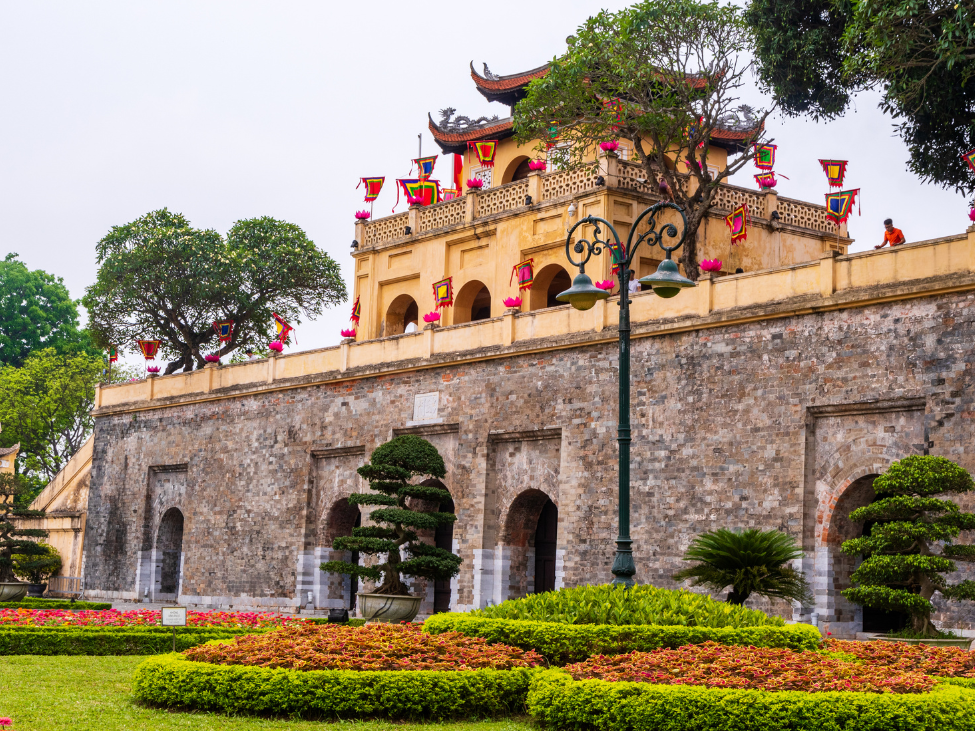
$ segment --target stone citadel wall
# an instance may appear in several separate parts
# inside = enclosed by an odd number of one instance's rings
[[[88,597],[169,598],[159,578],[178,561],[180,603],[211,606],[322,609],[347,603],[348,581],[318,572],[318,562],[331,556],[331,539],[353,525],[344,497],[365,487],[354,472],[375,446],[400,433],[418,433],[436,445],[444,457],[457,519],[452,544],[465,563],[450,590],[453,609],[487,605],[534,589],[534,530],[547,499],[558,507],[556,587],[609,581],[616,531],[617,346],[609,341],[568,347],[347,380],[97,417],[85,543],[85,574]],[[971,283],[955,292],[644,337],[632,341],[632,531],[638,582],[670,587],[682,553],[696,533],[715,528],[775,527],[799,537],[807,553],[802,565],[815,588],[817,600],[797,614],[841,632],[858,630],[860,615],[837,593],[848,584],[852,563],[838,552],[839,543],[861,530],[844,516],[873,498],[869,480],[898,458],[917,453],[943,454],[975,472],[972,349],[975,331]],[[974,628],[975,615],[949,607],[938,616],[950,626]],[[163,522],[174,507],[181,513],[182,544],[174,551],[172,525]],[[428,593],[424,611],[432,610],[433,588],[418,588]]]

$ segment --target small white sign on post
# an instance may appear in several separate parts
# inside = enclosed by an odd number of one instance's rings
[[[161,614],[162,626],[169,626],[173,627],[173,652],[176,652],[176,627],[182,626],[186,626],[186,615],[187,611],[185,607],[162,607]]]

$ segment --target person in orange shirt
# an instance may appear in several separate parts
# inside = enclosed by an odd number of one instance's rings
[[[905,243],[906,240],[901,230],[893,226],[892,219],[887,218],[884,222],[885,230],[884,239],[882,243],[874,247],[875,249],[879,249],[889,244],[891,247]]]

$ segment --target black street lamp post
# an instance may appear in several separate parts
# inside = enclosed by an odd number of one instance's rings
[[[569,303],[578,310],[589,310],[599,300],[605,300],[610,296],[607,291],[597,288],[585,271],[585,265],[593,255],[599,255],[605,247],[610,249],[614,264],[618,265],[617,275],[620,287],[619,304],[619,412],[618,433],[619,455],[619,531],[612,571],[614,584],[631,587],[636,569],[632,554],[632,541],[629,534],[630,512],[630,343],[629,282],[630,268],[635,252],[643,242],[652,247],[659,246],[666,254],[655,273],[639,280],[641,284],[649,285],[658,296],[669,298],[678,294],[682,288],[697,286],[694,282],[680,275],[677,265],[670,255],[683,244],[686,231],[686,217],[682,208],[670,202],[660,202],[644,210],[631,226],[625,249],[620,246],[620,239],[613,226],[604,219],[592,216],[582,219],[569,230],[566,242],[566,254],[569,262],[578,267],[580,272],[574,279],[571,287],[557,296],[558,301]],[[677,211],[683,223],[680,239],[674,246],[665,246],[664,237],[677,238],[678,232],[674,224],[661,225],[658,231],[655,226],[658,213],[669,208]],[[593,238],[572,242],[573,233],[582,225],[593,225]],[[612,242],[601,239],[601,225],[605,225],[614,238]],[[639,225],[649,215],[648,230],[634,238]],[[581,255],[579,262],[573,259],[571,251]]]

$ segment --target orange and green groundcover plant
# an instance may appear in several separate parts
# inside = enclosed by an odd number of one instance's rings
[[[535,652],[497,644],[489,645],[484,639],[468,637],[455,632],[433,635],[423,633],[418,625],[396,625],[377,624],[358,627],[335,625],[292,625],[273,633],[243,636],[227,643],[209,643],[187,650],[183,654],[188,660],[218,664],[234,664],[303,670],[360,670],[364,671],[427,670],[447,671],[489,669],[505,670],[538,666],[544,664],[543,658]]]
[[[856,660],[873,666],[895,668],[901,671],[918,672],[928,675],[943,677],[975,678],[975,653],[959,647],[940,647],[892,642],[860,642],[829,639],[824,646],[829,652],[842,653],[853,656]]]
[[[64,609],[54,610],[19,608],[15,609],[0,609],[0,627],[13,626],[23,627],[88,626],[123,627],[161,625],[161,612],[157,610],[83,610],[75,611]],[[194,611],[190,609],[187,613],[187,627],[261,628],[277,627],[293,623],[304,624],[306,620],[288,615],[266,612]]]
[[[698,645],[688,645],[674,650],[668,649],[651,652],[634,652],[617,656],[594,656],[584,662],[567,666],[566,670],[577,680],[594,679],[676,685],[696,685],[714,688],[812,692],[845,691],[876,693],[922,693],[932,689],[938,680],[917,670],[911,671],[888,664],[876,664],[842,660],[819,652],[807,651],[796,652],[788,649],[729,646],[710,642]]]

